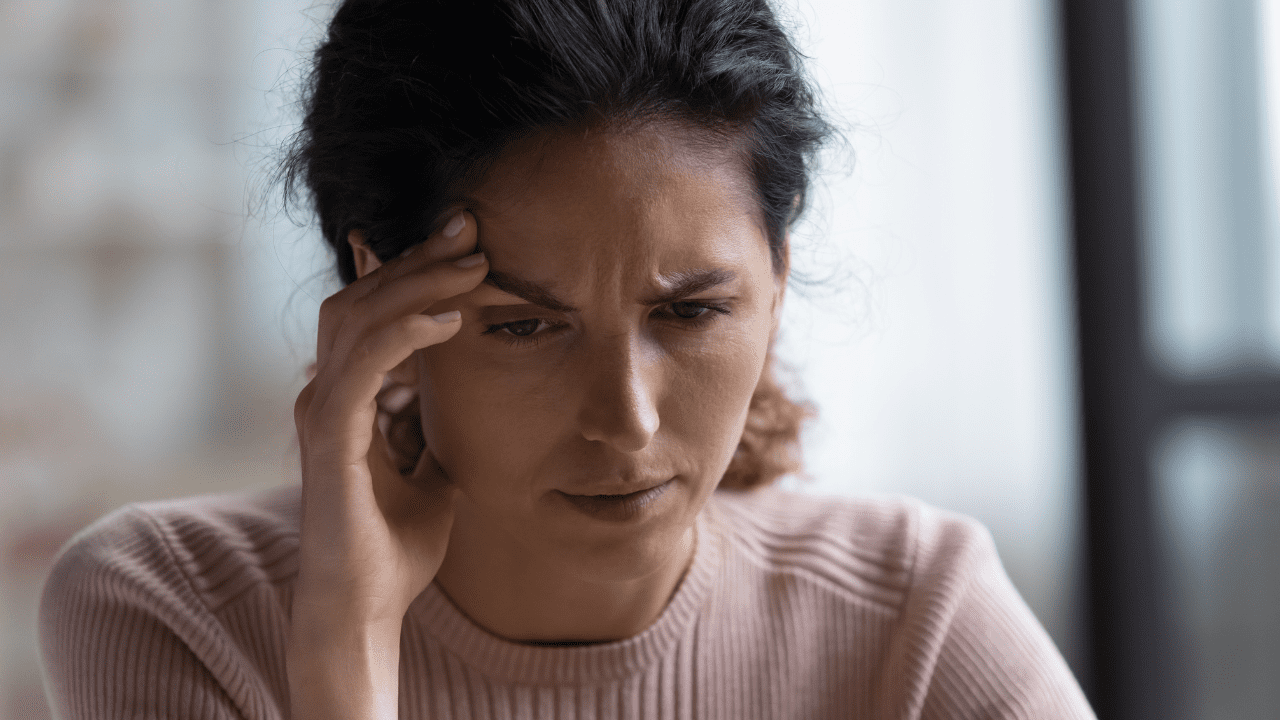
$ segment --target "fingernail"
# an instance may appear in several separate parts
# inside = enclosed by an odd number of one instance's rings
[[[463,268],[471,268],[479,265],[485,261],[485,255],[482,251],[474,254],[458,260],[454,263],[456,267]]]
[[[456,237],[466,225],[464,211],[460,211],[452,217],[443,229],[443,235],[448,238]]]
[[[434,321],[441,324],[448,324],[459,321],[461,317],[461,312],[457,310],[454,310],[430,316]]]

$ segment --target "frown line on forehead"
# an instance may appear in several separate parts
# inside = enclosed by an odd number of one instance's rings
[[[658,290],[638,300],[643,305],[659,305],[678,301],[704,291],[730,283],[738,277],[734,271],[724,268],[707,268],[668,273],[657,278]],[[579,310],[558,297],[551,287],[504,272],[491,269],[483,282],[509,294],[521,298],[534,305],[562,313],[573,313]]]

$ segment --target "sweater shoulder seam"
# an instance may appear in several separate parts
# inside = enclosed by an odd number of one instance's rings
[[[209,604],[208,600],[199,589],[173,547],[173,543],[166,529],[167,525],[162,524],[158,518],[141,504],[134,504],[129,508],[142,516],[145,520],[159,536],[168,559],[178,570],[186,587],[198,601],[202,609],[212,617],[216,617],[216,613]]]

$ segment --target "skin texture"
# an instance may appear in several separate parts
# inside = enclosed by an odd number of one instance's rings
[[[360,279],[322,304],[316,375],[294,407],[303,459],[303,515],[288,662],[294,717],[395,717],[399,627],[408,604],[434,579],[467,616],[500,637],[527,642],[602,642],[634,636],[656,620],[687,568],[696,546],[695,518],[722,476],[741,437],[752,393],[761,376],[782,301],[786,273],[774,274],[758,207],[740,154],[729,144],[677,125],[651,124],[534,138],[509,149],[441,231],[401,258],[381,264],[355,231],[350,238]],[[377,424],[385,397],[417,393],[427,451],[402,471],[399,454]],[[622,495],[662,485],[656,500],[624,518],[602,518],[577,509],[571,496]]]

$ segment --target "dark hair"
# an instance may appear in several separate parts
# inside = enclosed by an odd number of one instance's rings
[[[798,53],[766,0],[347,0],[339,6],[319,49],[304,100],[305,118],[283,167],[286,194],[292,196],[303,183],[318,215],[323,236],[336,253],[338,274],[345,284],[355,280],[354,258],[346,238],[351,230],[362,230],[369,248],[384,262],[425,239],[444,221],[443,212],[483,180],[486,172],[512,142],[544,132],[624,121],[673,120],[708,131],[743,148],[761,208],[775,273],[786,270],[788,229],[804,209],[812,163],[831,129],[819,112]],[[812,411],[787,399],[767,369],[754,398],[743,441],[721,484],[746,487],[764,484],[800,466],[795,453],[801,423]]]

